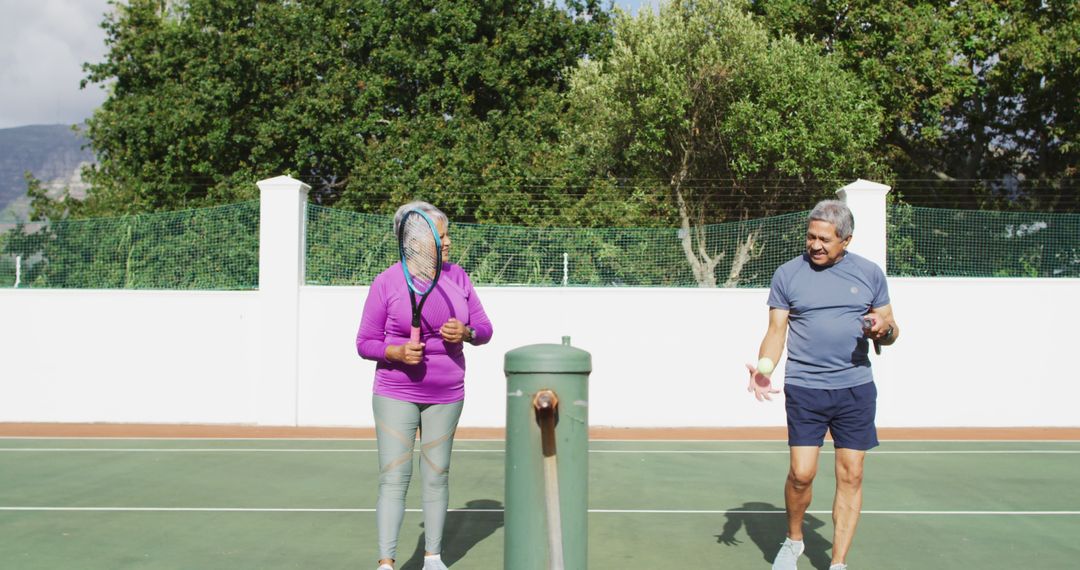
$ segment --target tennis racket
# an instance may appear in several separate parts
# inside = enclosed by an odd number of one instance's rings
[[[414,209],[405,213],[401,220],[398,230],[399,249],[402,267],[409,292],[412,309],[411,331],[410,338],[412,343],[420,343],[420,333],[421,315],[424,303],[437,284],[442,269],[441,240],[435,222],[422,210]]]
[[[872,328],[876,322],[875,317],[865,316],[862,319],[862,321],[864,330],[868,330]],[[874,339],[873,343],[875,354],[880,355],[881,353],[881,346],[878,340]]]

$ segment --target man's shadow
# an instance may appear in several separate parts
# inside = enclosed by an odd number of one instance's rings
[[[787,524],[784,510],[766,502],[746,502],[741,507],[729,509],[725,514],[727,519],[721,535],[717,535],[718,543],[736,547],[741,542],[735,537],[739,530],[744,528],[747,535],[762,553],[765,562],[772,563],[787,535]],[[832,544],[816,531],[826,525],[823,521],[807,514],[804,519],[803,527],[805,548],[804,553],[814,569],[828,570],[831,560],[829,553]]]
[[[469,500],[464,507],[472,512],[449,511],[445,522],[442,543],[443,549],[441,556],[443,563],[449,567],[459,560],[474,546],[491,535],[504,524],[503,505],[498,501],[486,499]],[[398,567],[402,570],[422,570],[425,547],[425,537],[421,533],[413,554],[408,560]]]

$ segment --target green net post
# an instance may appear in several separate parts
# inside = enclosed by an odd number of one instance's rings
[[[585,570],[587,561],[588,376],[591,371],[591,355],[586,351],[569,346],[569,337],[563,337],[563,344],[538,344],[521,347],[505,353],[504,367],[508,388],[507,405],[505,483],[506,487],[504,568],[518,570],[562,569]],[[559,497],[557,501],[547,499],[553,496]],[[558,513],[550,519],[549,513]]]

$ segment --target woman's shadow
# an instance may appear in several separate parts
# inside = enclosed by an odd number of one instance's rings
[[[444,527],[442,561],[448,566],[459,560],[474,546],[491,535],[503,525],[504,516],[502,504],[498,501],[485,499],[467,501],[465,508],[467,512],[452,510],[448,512]],[[422,570],[425,547],[425,538],[421,533],[413,554],[405,563],[400,566],[400,570]]]
[[[750,539],[762,553],[764,560],[771,564],[785,539],[787,534],[787,524],[784,511],[771,504],[763,502],[748,502],[739,507],[728,510],[725,514],[727,521],[723,528],[722,534],[717,535],[717,542],[730,546],[737,546],[741,542],[735,537],[739,530],[744,528]],[[831,558],[828,552],[833,545],[816,531],[826,525],[822,521],[808,514],[804,517],[804,553],[813,568],[828,570]]]

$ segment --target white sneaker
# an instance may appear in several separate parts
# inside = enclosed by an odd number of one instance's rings
[[[795,542],[788,538],[786,538],[775,558],[772,566],[773,570],[797,570],[797,558],[803,553],[805,546],[802,541]]]
[[[394,570],[392,566],[386,564],[382,564],[376,569],[379,570]]]
[[[447,566],[441,561],[441,557],[438,555],[433,556],[425,556],[423,570],[448,570]]]
[[[829,570],[847,570],[847,567],[848,568],[846,564],[838,563],[839,564],[830,565]]]

